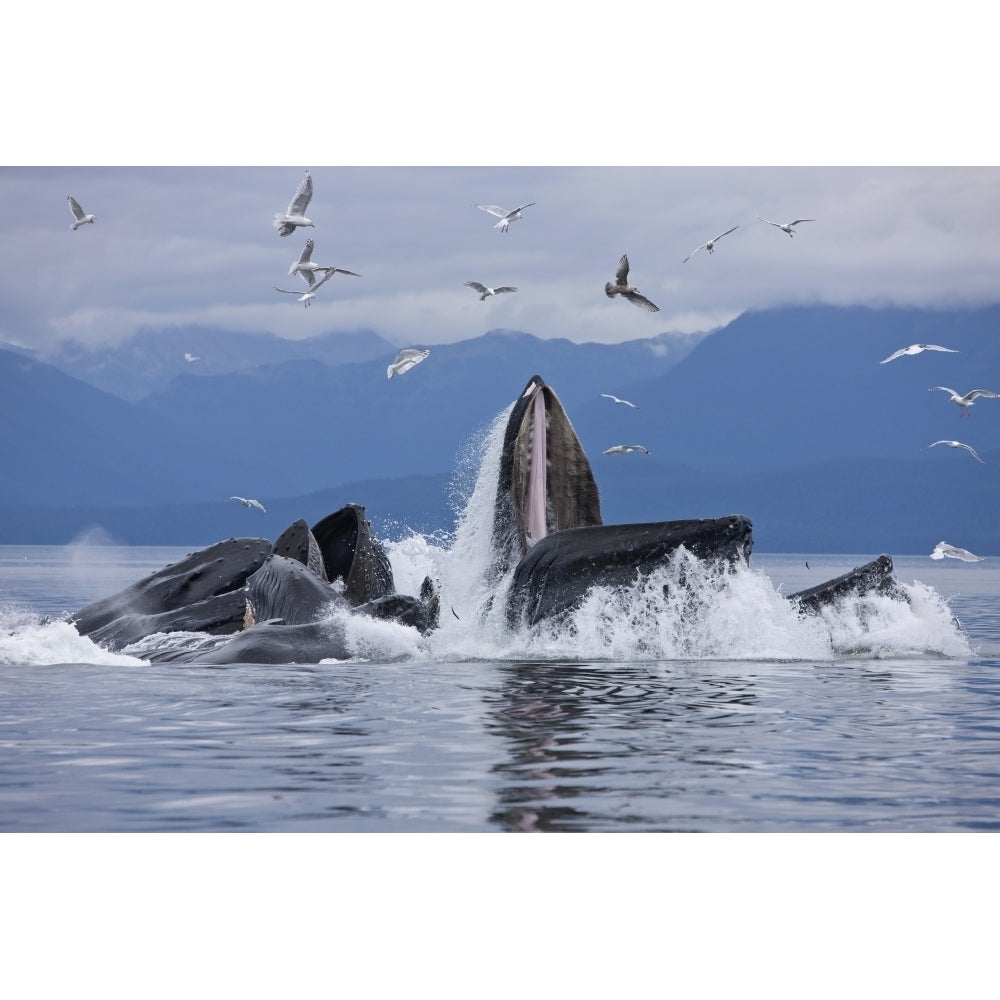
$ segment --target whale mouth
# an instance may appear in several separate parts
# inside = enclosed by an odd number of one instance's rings
[[[513,407],[507,423],[500,466],[495,510],[493,544],[495,560],[494,569],[501,574],[514,566],[532,546],[552,532],[566,528],[602,524],[599,493],[588,459],[567,415],[554,391],[536,374],[529,381]]]

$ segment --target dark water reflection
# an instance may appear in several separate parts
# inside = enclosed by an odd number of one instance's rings
[[[475,663],[341,664],[284,667],[68,665],[0,668],[0,830],[598,831],[978,830],[1000,828],[1000,685],[997,661],[841,660],[826,662]]]

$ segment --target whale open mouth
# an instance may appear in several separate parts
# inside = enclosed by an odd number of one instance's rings
[[[552,532],[566,528],[598,525],[602,523],[598,488],[585,452],[555,392],[536,374],[529,381],[511,411],[506,429],[498,479],[493,540],[496,572],[502,573],[514,566],[531,546]]]

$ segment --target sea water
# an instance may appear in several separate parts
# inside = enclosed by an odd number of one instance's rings
[[[593,590],[571,620],[556,628],[510,629],[503,615],[502,584],[488,584],[492,495],[498,452],[496,428],[484,438],[480,468],[461,493],[454,534],[428,537],[403,530],[385,540],[399,592],[416,594],[426,574],[438,581],[441,597],[440,627],[426,637],[394,622],[348,617],[349,660],[293,665],[209,665],[149,663],[140,643],[114,654],[78,635],[66,616],[186,555],[191,549],[118,547],[97,533],[68,546],[0,546],[0,831],[858,831],[1000,830],[1000,559],[966,563],[896,555],[894,575],[909,600],[866,594],[809,616],[798,615],[786,595],[833,578],[877,555],[762,554],[722,575],[707,572],[681,552],[633,588]]]

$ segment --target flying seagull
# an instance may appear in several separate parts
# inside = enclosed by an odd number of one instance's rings
[[[635,444],[623,444],[614,446],[604,451],[603,454],[612,455],[627,454],[636,451],[647,454],[651,453],[643,446]]]
[[[391,379],[398,374],[400,375],[408,371],[421,362],[429,355],[430,351],[426,349],[415,349],[411,348],[401,350],[397,355],[393,363],[388,366],[387,371],[387,377]]]
[[[762,221],[778,228],[792,237],[795,231],[794,227],[804,222],[817,221],[814,219],[798,219],[788,223],[782,224],[758,217]]]
[[[200,360],[200,357],[194,355],[188,352],[185,352],[184,357],[185,361],[191,363]]]
[[[275,287],[275,291],[300,296],[298,301],[304,302],[306,308],[310,306],[319,288],[341,269],[333,267],[321,269],[325,271],[322,278],[316,281],[312,272],[301,272],[309,287],[304,294],[301,290],[288,290]],[[344,273],[353,274],[353,272],[340,272]]]
[[[504,208],[494,205],[478,205],[473,206],[499,217],[500,221],[495,224],[493,228],[498,228],[501,233],[507,233],[511,222],[516,221],[523,218],[521,212],[528,207],[535,205],[535,203],[528,203],[508,212]]]
[[[466,281],[465,285],[480,293],[480,301],[484,301],[487,297],[496,295],[502,293],[511,293],[519,291],[516,287],[510,286],[503,286],[495,288],[489,287],[475,281]]]
[[[312,261],[311,256],[315,245],[311,237],[306,243],[298,259],[292,263],[288,273],[290,276],[299,273],[310,287],[315,279],[315,273],[321,271],[325,272],[332,271],[353,276],[361,276],[353,272],[341,268],[322,266]]]
[[[231,496],[230,500],[238,501],[246,507],[249,508],[255,508],[266,514],[266,509],[260,501],[252,498],[245,498],[237,496]]]
[[[957,350],[931,344],[914,344],[896,351],[888,357],[881,361],[880,364],[885,364],[894,360],[902,356],[912,356],[928,350],[941,352],[958,353]]]
[[[307,170],[305,177],[298,187],[285,213],[275,213],[273,225],[280,236],[287,236],[294,232],[296,227],[316,227],[314,223],[304,215],[313,194],[313,188],[311,176]]]
[[[610,298],[614,298],[618,293],[641,308],[653,312],[659,311],[659,307],[654,304],[644,296],[640,294],[636,287],[628,283],[629,264],[627,255],[623,255],[618,262],[615,283],[607,282],[605,286],[606,295]]]
[[[964,416],[968,413],[968,409],[974,404],[974,400],[979,397],[990,398],[997,398],[997,393],[988,390],[980,389],[974,389],[964,395],[960,395],[954,390],[948,387],[938,386],[934,387],[930,387],[928,391],[933,391],[940,390],[950,393],[950,400],[958,405],[960,410],[960,417]],[[967,415],[971,416],[971,412]]]
[[[709,241],[701,245],[691,252],[681,263],[686,263],[696,253],[702,249],[706,249],[710,255],[714,252],[714,244],[723,237],[733,232],[734,230],[740,226],[737,225]]]
[[[616,404],[623,404],[633,408],[638,408],[637,404],[635,404],[629,401],[610,394],[600,393],[602,397],[611,399]]]
[[[983,558],[975,555],[966,549],[950,545],[944,541],[939,541],[930,555],[931,559],[939,560],[946,557],[958,559],[969,562],[982,561]]]
[[[976,451],[970,446],[961,442],[952,440],[939,440],[928,446],[928,448],[943,444],[955,448],[961,448],[966,450],[978,461],[985,464]]]
[[[92,214],[86,214],[76,199],[71,196],[67,196],[68,203],[75,220],[70,226],[71,230],[75,231],[82,225],[96,222],[96,216]]]

